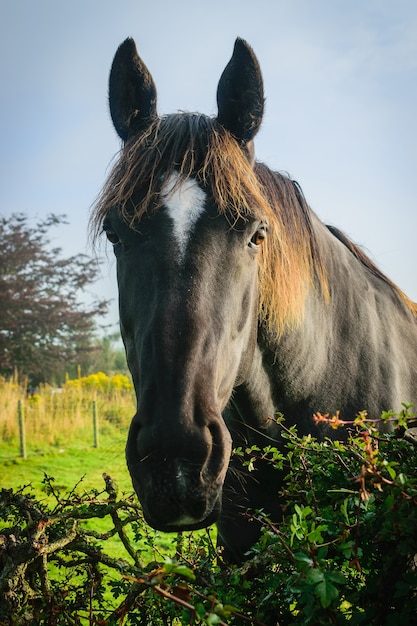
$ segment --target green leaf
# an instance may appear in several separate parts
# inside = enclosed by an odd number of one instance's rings
[[[336,583],[340,584],[344,584],[346,583],[346,579],[343,573],[338,571],[332,571],[334,572],[329,572],[326,576],[328,577],[327,578]]]
[[[188,579],[195,582],[196,578],[194,572],[188,567],[184,565],[176,565],[172,570],[172,572],[183,577]]]
[[[317,584],[314,590],[315,595],[318,597],[323,608],[326,608],[330,606],[331,602],[339,596],[339,592],[337,588],[333,585],[326,579]]]
[[[312,508],[309,506],[300,507],[298,504],[295,504],[294,508],[300,520],[307,518],[312,512]]]
[[[224,605],[220,603],[219,602],[214,608],[215,613],[225,619],[226,619],[230,616],[231,612],[235,611],[237,609],[235,609],[229,605]]]
[[[406,484],[407,480],[407,476],[405,474],[401,473],[399,473],[397,479],[398,477],[398,483],[403,486]]]
[[[307,536],[308,540],[312,543],[319,543],[323,541],[322,532],[326,531],[327,529],[327,525],[320,525],[316,527],[318,528],[313,528],[308,534]]]
[[[203,618],[206,614],[206,610],[203,604],[201,603],[196,603],[194,607],[197,615],[198,617]]]
[[[313,566],[313,559],[308,555],[304,553],[300,552],[294,554],[294,557],[296,560],[304,562],[311,566]]]
[[[350,559],[352,556],[354,551],[355,545],[354,541],[350,540],[351,541],[347,541],[340,544],[340,550],[346,559]]]
[[[312,584],[316,584],[324,580],[324,574],[320,569],[316,568],[314,568],[308,572],[306,579],[308,583]]]
[[[302,510],[298,504],[295,504],[294,509],[295,507],[296,514],[297,514],[299,518],[302,518]],[[294,514],[293,518],[293,520],[295,516]]]

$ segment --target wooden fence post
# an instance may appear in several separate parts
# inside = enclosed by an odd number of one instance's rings
[[[19,398],[17,407],[18,417],[19,428],[20,446],[20,457],[26,460],[27,456],[25,431],[24,409],[22,401]]]
[[[99,426],[98,422],[97,405],[95,399],[92,403],[93,424],[94,438],[94,448],[98,448],[99,446]]]

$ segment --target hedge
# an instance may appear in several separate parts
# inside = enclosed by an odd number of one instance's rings
[[[351,428],[344,442],[327,439],[320,443],[311,437],[298,438],[296,429],[283,427],[286,449],[282,455],[275,447],[238,449],[234,452],[242,461],[242,470],[256,474],[258,461],[271,463],[286,476],[280,496],[284,505],[284,519],[277,525],[261,511],[247,511],[246,516],[263,524],[262,536],[241,565],[227,564],[215,546],[214,529],[168,536],[169,547],[159,548],[146,526],[139,506],[132,495],[119,494],[114,479],[104,473],[104,488],[86,493],[80,484],[66,494],[55,488],[52,477],[44,476],[44,494],[35,494],[30,485],[17,490],[0,490],[0,624],[26,625],[45,624],[66,624],[179,626],[203,624],[271,626],[346,624],[350,626],[399,626],[417,623],[417,442],[409,428],[414,423],[410,405],[400,415],[384,414],[381,420],[394,422],[394,433],[378,435],[377,424],[363,413],[349,426],[336,416],[316,416],[334,427]],[[117,556],[111,555],[106,548],[109,537],[118,537]],[[94,528],[96,520],[108,520],[105,532]]]

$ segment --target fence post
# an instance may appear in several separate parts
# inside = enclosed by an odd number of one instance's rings
[[[26,460],[27,456],[25,431],[24,409],[22,401],[19,398],[17,407],[18,417],[19,428],[20,446],[20,457]]]
[[[94,448],[98,448],[99,446],[99,427],[98,422],[97,405],[95,399],[92,403],[93,424],[94,438],[94,445],[93,443]]]

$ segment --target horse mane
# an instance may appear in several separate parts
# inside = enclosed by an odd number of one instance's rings
[[[334,226],[326,225],[327,229],[342,243],[346,246],[349,251],[353,254],[355,258],[359,261],[369,270],[371,274],[388,284],[397,294],[414,316],[417,317],[417,304],[407,297],[405,293],[382,272],[363,251],[360,247],[352,242],[344,233]]]
[[[297,324],[303,316],[305,300],[308,288],[312,286],[318,286],[327,301],[329,297],[326,267],[312,222],[312,212],[306,201],[300,186],[286,174],[273,171],[264,164],[256,161],[254,170],[274,218],[274,230],[278,229],[285,234],[286,243],[290,248],[287,258],[276,264],[270,261],[276,251],[270,249],[279,244],[274,236],[267,238],[266,253],[260,258],[260,301],[261,319],[266,319],[274,332],[281,333],[285,326]],[[279,310],[285,300],[289,300],[297,304],[296,314],[283,320],[280,319]],[[265,281],[274,287],[269,288]]]
[[[179,174],[176,185],[192,176],[211,193],[219,212],[228,218],[232,227],[238,218],[255,218],[267,221],[269,234],[259,254],[259,305],[260,319],[267,324],[273,334],[279,336],[286,327],[298,324],[303,316],[307,292],[311,286],[318,285],[326,299],[328,295],[326,271],[311,221],[311,212],[298,185],[286,175],[274,172],[259,162],[253,167],[240,145],[215,119],[199,114],[177,113],[155,119],[144,133],[128,141],[122,149],[114,166],[93,209],[91,224],[93,239],[97,239],[108,211],[117,207],[121,216],[133,229],[144,214],[158,210],[164,201],[161,192],[164,181],[174,173]]]

